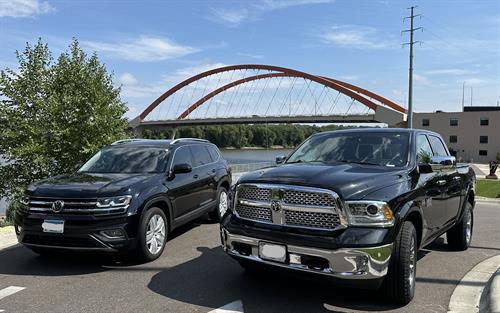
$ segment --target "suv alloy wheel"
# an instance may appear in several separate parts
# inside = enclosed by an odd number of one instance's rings
[[[157,207],[153,207],[145,211],[141,220],[138,233],[137,232],[138,240],[137,253],[140,259],[144,261],[151,261],[157,259],[162,253],[165,248],[168,232],[168,224],[167,219],[163,210]]]

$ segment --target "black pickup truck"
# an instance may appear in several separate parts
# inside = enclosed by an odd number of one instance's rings
[[[251,172],[240,179],[230,192],[230,208],[221,222],[221,237],[224,250],[245,268],[255,270],[260,268],[260,264],[326,275],[350,285],[382,289],[392,301],[402,304],[409,303],[414,296],[418,250],[446,232],[448,245],[457,250],[466,250],[470,244],[473,227],[473,210],[475,202],[475,174],[468,166],[456,163],[439,135],[430,131],[402,129],[370,129],[369,128],[318,133],[310,137],[287,157],[277,157],[278,166]]]

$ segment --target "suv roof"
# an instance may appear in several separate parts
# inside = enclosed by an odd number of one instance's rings
[[[173,140],[165,139],[135,139],[126,139],[117,141],[112,143],[111,146],[121,146],[125,145],[144,146],[156,146],[167,147],[171,145],[177,144],[190,143],[197,142],[210,143],[209,141],[203,139],[193,138],[181,138]]]

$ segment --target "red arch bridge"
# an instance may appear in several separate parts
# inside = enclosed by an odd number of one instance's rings
[[[220,67],[203,72],[184,80],[168,90],[147,107],[139,116],[129,122],[130,127],[139,132],[145,129],[161,129],[192,125],[241,124],[287,123],[385,123],[391,126],[402,125],[406,120],[406,110],[398,104],[380,95],[352,84],[328,77],[315,75],[292,69],[268,65],[247,64]]]

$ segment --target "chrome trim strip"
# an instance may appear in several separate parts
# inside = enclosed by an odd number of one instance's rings
[[[282,203],[282,209],[285,210],[318,213],[337,213],[339,220],[339,225],[333,229],[292,225],[285,224],[285,225],[269,222],[241,217],[236,210],[236,207],[233,208],[233,212],[238,218],[264,224],[275,225],[280,225],[289,227],[316,230],[333,231],[346,228],[348,225],[347,215],[345,206],[339,195],[335,192],[331,190],[313,187],[294,185],[278,184],[256,183],[243,183],[236,186],[235,198],[237,202],[246,205],[258,207],[269,208],[271,207],[271,202],[244,199],[240,200],[238,196],[239,188],[244,187],[251,187],[263,189],[280,189],[298,191],[331,195],[335,201],[336,207],[326,206],[316,206],[298,205]]]
[[[65,201],[62,199],[63,200],[65,205],[85,206],[94,206],[98,203],[96,202],[71,202]],[[53,203],[53,201],[44,201],[32,200],[34,201],[29,201],[29,204],[38,205],[52,205]]]
[[[270,265],[291,269],[309,272],[331,276],[344,279],[375,279],[384,277],[387,273],[392,252],[393,244],[389,244],[375,247],[359,248],[342,248],[331,250],[309,247],[290,245],[280,242],[274,242],[277,244],[286,245],[288,255],[295,254],[302,256],[312,256],[322,258],[328,261],[329,267],[321,270],[319,269],[310,268],[303,264],[280,263],[266,260],[260,258],[258,250],[260,239],[256,238],[232,234],[223,228],[221,228],[222,245],[226,253],[234,257],[246,259]],[[252,253],[251,255],[241,255],[233,246],[234,242],[250,245]]]

